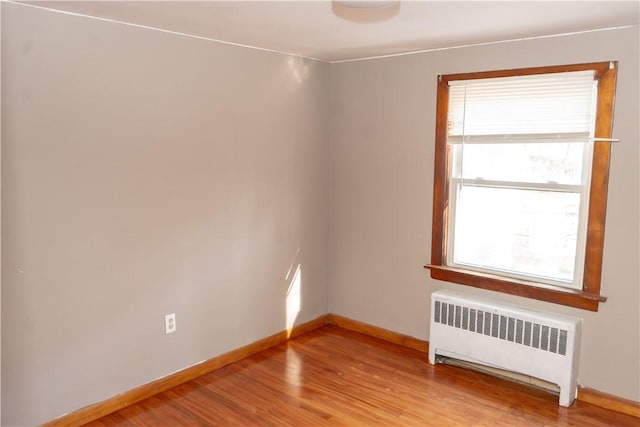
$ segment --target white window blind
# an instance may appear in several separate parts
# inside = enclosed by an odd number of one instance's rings
[[[457,137],[470,136],[469,142],[473,142],[473,136],[502,135],[515,135],[519,136],[536,135],[541,138],[547,135],[568,135],[588,137],[593,128],[592,121],[594,109],[594,88],[596,84],[593,71],[570,72],[525,76],[458,81],[450,82],[448,125],[448,134],[451,142],[456,142]]]

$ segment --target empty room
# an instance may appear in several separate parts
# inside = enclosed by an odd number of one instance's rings
[[[542,425],[640,425],[640,4],[636,1],[141,1],[8,1],[1,1],[1,272],[0,423],[7,427],[44,425],[143,426],[389,425],[393,426]]]

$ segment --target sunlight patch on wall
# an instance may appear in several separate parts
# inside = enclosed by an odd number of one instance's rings
[[[301,302],[301,266],[299,263],[292,278],[287,292],[286,303],[286,323],[287,335],[290,336],[294,324],[300,310]]]
[[[290,57],[288,61],[288,65],[291,72],[294,77],[298,83],[302,83],[304,81],[308,79],[310,73],[309,66],[305,64],[305,61],[300,57]]]

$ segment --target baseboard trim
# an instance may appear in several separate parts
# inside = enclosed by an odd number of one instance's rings
[[[361,322],[337,315],[333,314],[328,314],[328,321],[329,323],[340,327],[346,329],[358,332],[380,339],[427,353],[428,353],[428,341],[421,340],[413,337]]]
[[[162,392],[225,366],[243,359],[249,356],[277,345],[290,339],[326,325],[330,316],[328,314],[294,327],[290,330],[285,330],[242,347],[187,368],[102,401],[85,407],[60,417],[44,424],[45,427],[72,426],[80,426]]]
[[[635,402],[635,401],[623,398],[586,387],[579,387],[577,399],[578,401],[587,403],[617,412],[640,418],[640,402]]]
[[[296,337],[329,324],[423,352],[428,353],[429,342],[335,314],[327,314],[297,326],[287,331],[282,331],[243,347],[234,350],[133,389],[116,396],[80,409],[43,424],[44,427],[72,426],[79,426],[98,419],[111,413],[196,378]],[[578,392],[577,400],[607,409],[640,418],[640,403],[581,386]]]

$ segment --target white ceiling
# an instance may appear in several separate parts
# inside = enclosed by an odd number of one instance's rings
[[[375,10],[345,9],[329,1],[264,1],[46,1],[24,2],[43,7],[146,26],[213,39],[329,61],[337,61],[464,45],[560,34],[639,24],[640,1],[417,1],[403,0],[398,6]]]

